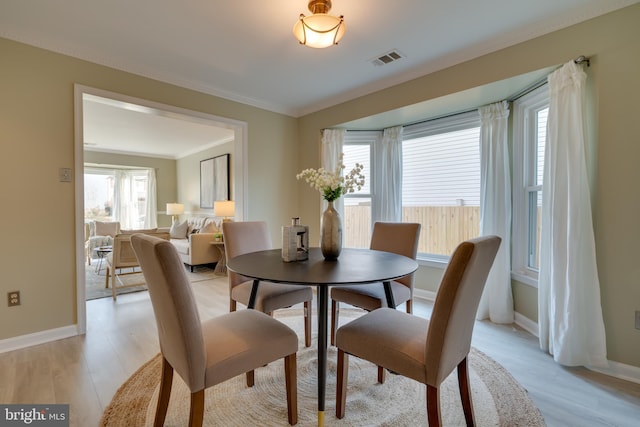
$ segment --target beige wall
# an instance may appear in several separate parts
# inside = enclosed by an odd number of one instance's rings
[[[296,189],[295,174],[297,170],[297,120],[293,118],[65,56],[0,38],[0,131],[1,206],[11,209],[0,209],[0,220],[4,225],[0,257],[0,326],[0,340],[71,326],[77,323],[76,306],[76,287],[75,184],[58,181],[58,168],[74,168],[74,85],[78,84],[247,123],[248,140],[246,197],[249,201],[246,210],[248,219],[264,219],[271,225],[274,238],[278,236],[280,228],[297,209],[297,200],[290,196]],[[21,291],[22,306],[7,308],[5,294],[15,290]]]
[[[231,158],[233,155],[233,142],[229,142],[185,157],[177,160],[177,178],[178,192],[176,201],[185,205],[185,214],[203,214],[212,215],[214,210],[200,208],[200,161],[208,159],[225,154],[230,154],[230,182],[231,190],[230,199],[234,200],[233,193],[233,161]]]
[[[300,168],[319,167],[319,133],[321,129],[424,101],[566,62],[582,54],[591,57],[591,67],[586,70],[594,94],[592,108],[598,123],[589,125],[597,136],[595,152],[597,156],[594,180],[594,223],[604,319],[606,328],[609,360],[640,367],[640,331],[634,328],[634,311],[640,309],[640,268],[638,244],[640,237],[638,214],[640,210],[640,193],[636,187],[640,180],[640,169],[637,165],[640,154],[640,122],[638,116],[640,48],[640,5],[635,5],[612,13],[416,79],[300,118]],[[316,194],[299,183],[300,216],[307,218],[306,224],[318,223],[319,201]],[[535,320],[536,292],[517,284],[514,289],[516,307]],[[433,291],[436,287],[438,274],[421,274],[416,279],[417,287]],[[317,239],[318,229],[311,227],[311,239]]]
[[[176,160],[139,156],[133,156],[111,153],[106,153],[90,151],[84,151],[84,163],[91,163],[99,165],[115,165],[137,167],[154,168],[156,173],[157,203],[157,211],[158,209],[157,222],[159,227],[166,227],[171,225],[171,218],[163,213],[166,209],[166,204],[176,200],[177,189]]]
[[[294,179],[300,169],[319,166],[319,133],[320,129],[559,64],[583,54],[590,56],[592,65],[587,71],[594,90],[597,143],[597,167],[594,182],[594,223],[609,360],[640,367],[640,331],[634,329],[634,311],[640,309],[640,265],[638,258],[640,195],[635,186],[639,181],[640,133],[637,104],[640,94],[636,71],[640,68],[640,4],[604,16],[351,101],[296,119],[6,40],[0,38],[0,94],[1,199],[0,220],[4,226],[0,258],[0,302],[9,291],[21,290],[23,306],[10,308],[0,303],[0,340],[76,324],[75,273],[74,184],[58,182],[58,168],[74,166],[73,84],[80,84],[248,123],[247,219],[264,219],[270,223],[274,240],[278,238],[280,225],[288,223],[291,216],[298,216],[310,226],[311,238],[318,241],[319,207],[318,195]],[[442,272],[426,270],[419,273],[416,285],[433,291]],[[515,288],[516,308],[527,306],[531,312],[531,291]]]

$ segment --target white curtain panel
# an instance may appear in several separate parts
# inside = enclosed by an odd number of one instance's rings
[[[137,215],[137,208],[135,203],[131,203],[133,196],[133,185],[130,173],[125,170],[116,170],[115,173],[116,178],[114,187],[115,191],[115,198],[114,202],[115,208],[115,214],[117,219],[120,223],[120,228],[123,230],[128,230],[137,228],[137,223],[136,219]]]
[[[572,61],[548,76],[550,95],[547,138],[544,166],[542,205],[542,219],[538,300],[540,347],[554,356],[554,361],[567,366],[607,367],[605,332],[602,313],[592,220],[589,183],[586,160],[584,113],[584,89],[586,75],[580,66]]]
[[[402,126],[395,127],[384,129],[383,136],[380,142],[379,156],[375,156],[378,160],[377,170],[379,170],[378,179],[376,183],[376,193],[380,196],[372,198],[372,225],[377,221],[398,222],[402,222]]]
[[[127,230],[145,228],[153,228],[157,227],[157,210],[155,172],[152,168],[145,171],[137,170],[115,170],[115,186],[114,205],[115,217],[120,223],[120,229]],[[138,197],[135,177],[145,173],[148,181],[146,198],[147,204],[145,212],[140,212],[138,206]],[[144,221],[140,222],[142,216]]]
[[[339,165],[340,156],[343,151],[343,145],[345,130],[337,129],[325,129],[322,131],[321,144],[322,155],[321,162],[321,167],[329,171],[334,171]],[[342,197],[334,201],[334,208],[338,211],[341,216],[344,216],[344,202]],[[328,205],[326,201],[322,198],[321,207],[321,214],[325,210]]]
[[[145,220],[142,228],[148,229],[157,227],[157,200],[156,177],[155,169],[148,169],[148,184],[147,199],[145,215]]]
[[[508,137],[508,123],[509,109],[506,100],[479,108],[481,120],[480,143],[480,166],[481,170],[480,189],[480,235],[497,235],[503,239],[487,280],[477,313],[477,319],[488,319],[496,323],[512,323],[514,318],[513,302],[510,273],[511,269],[510,257],[511,213],[511,182],[509,162]]]

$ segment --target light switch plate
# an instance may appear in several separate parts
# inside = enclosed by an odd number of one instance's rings
[[[72,169],[70,168],[60,168],[59,171],[59,181],[62,182],[72,182]]]

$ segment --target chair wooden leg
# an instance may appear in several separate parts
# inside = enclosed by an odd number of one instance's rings
[[[337,363],[337,374],[336,397],[336,418],[341,419],[345,416],[346,402],[346,397],[348,378],[348,360],[349,356],[342,350],[338,348]]]
[[[378,366],[378,383],[383,384],[385,381],[385,370],[382,366]]]
[[[112,296],[114,301],[115,301],[117,297],[116,286],[116,271],[114,267],[111,272],[111,278]]]
[[[109,274],[110,272],[108,264],[105,268],[105,288],[106,290],[109,286]]]
[[[230,312],[232,312],[236,311],[237,305],[236,301],[232,299],[230,299]]]
[[[426,387],[426,399],[427,413],[428,423],[429,427],[440,427],[442,424],[440,411],[439,392],[439,388],[428,385]]]
[[[247,372],[246,373],[246,381],[247,387],[253,387],[254,385],[254,370],[252,370]]]
[[[466,424],[469,427],[475,426],[475,424],[469,379],[468,364],[468,360],[466,356],[458,365],[457,369],[459,388]]]
[[[311,347],[311,334],[312,336],[311,327],[312,327],[311,322],[312,322],[311,303],[310,301],[304,301],[304,317],[305,343],[305,347]]]
[[[173,368],[163,356],[162,361],[162,365],[160,385],[154,422],[154,427],[163,427],[168,407],[172,384],[173,372]]]
[[[335,335],[338,323],[339,309],[339,303],[332,299],[331,304],[331,321],[330,338],[330,342],[331,346],[335,346]]]
[[[284,358],[285,375],[285,379],[287,402],[288,421],[290,425],[296,425],[298,420],[297,401],[297,364],[296,353],[292,353]]]
[[[406,311],[408,314],[412,314],[412,300],[410,299],[406,301]]]
[[[203,425],[204,407],[204,401],[205,393],[204,389],[196,392],[191,393],[191,401],[190,408],[189,427],[200,427]]]

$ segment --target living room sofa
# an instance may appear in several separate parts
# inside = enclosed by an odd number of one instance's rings
[[[195,266],[220,262],[221,252],[216,246],[210,243],[216,241],[217,236],[221,236],[221,217],[205,216],[202,217],[194,216],[185,219],[176,221],[170,228],[170,242],[175,246],[180,257],[183,263],[190,267],[191,272]]]

